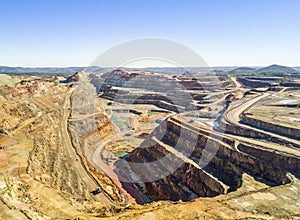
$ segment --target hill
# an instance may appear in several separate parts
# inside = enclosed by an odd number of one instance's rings
[[[274,64],[270,66],[257,69],[256,69],[252,67],[241,67],[225,72],[225,74],[233,75],[234,76],[249,75],[276,76],[288,76],[292,75],[299,74],[298,76],[300,76],[300,72],[297,70],[296,69],[284,66],[282,66]]]
[[[242,75],[246,74],[245,75],[253,74],[257,71],[256,70],[255,68],[247,67],[240,67],[238,68],[237,68],[227,72],[228,73],[231,75]]]
[[[14,67],[0,66],[0,73],[4,73],[10,75],[19,75],[40,76],[55,76],[57,75],[68,76],[75,73],[76,72],[84,71],[89,72],[93,72],[97,73],[104,72],[107,70],[105,68],[97,67],[98,66],[80,67],[38,67],[34,68],[24,67]]]
[[[261,75],[284,76],[298,74],[300,75],[300,67],[291,68],[289,67],[277,65],[273,65],[266,67],[262,68],[252,67],[237,67],[239,68],[231,67],[187,67],[183,68],[175,67],[164,67],[133,68],[136,70],[155,72],[163,73],[168,74],[180,75],[186,72],[197,73],[213,73],[219,75],[227,75],[227,74],[236,76],[245,75]],[[111,71],[115,68],[105,68],[96,66],[82,67],[50,67],[52,68],[44,67],[31,68],[25,67],[14,67],[0,66],[0,74],[2,73],[10,75],[19,75],[52,76],[58,75],[67,76],[73,75],[75,72],[86,71],[84,72],[102,73]],[[131,69],[129,68],[121,68],[124,69]]]
[[[282,76],[291,75],[297,74],[300,74],[300,72],[292,68],[284,66],[276,65],[277,64],[273,65],[259,69],[255,72],[258,74],[263,75]]]

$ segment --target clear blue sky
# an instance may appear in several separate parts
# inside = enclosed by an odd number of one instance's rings
[[[232,65],[236,66],[269,65],[275,63],[292,66],[300,66],[300,0],[292,0],[180,0],[105,0],[62,0],[10,1],[0,1],[0,65],[17,66],[86,66],[105,50],[122,42],[134,39],[148,37],[158,37],[172,40],[182,43],[194,50],[205,59],[210,66]]]

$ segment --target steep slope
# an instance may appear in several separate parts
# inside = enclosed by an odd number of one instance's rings
[[[164,200],[178,201],[179,200],[188,201],[198,197],[212,197],[234,191],[241,187],[243,182],[242,178],[242,174],[247,174],[257,179],[261,179],[265,183],[270,186],[277,186],[291,182],[286,171],[278,166],[255,157],[251,153],[247,154],[241,152],[234,147],[235,143],[232,139],[223,140],[227,143],[219,141],[217,136],[212,135],[175,118],[172,117],[166,120],[166,124],[160,126],[142,143],[140,147],[131,152],[130,156],[125,159],[131,163],[125,163],[123,159],[115,162],[117,175],[123,180],[125,176],[131,180],[144,180],[150,176],[155,177],[165,172],[171,172],[168,176],[152,182],[148,181],[144,184],[137,183],[130,186],[124,182],[125,188],[139,188],[143,193],[146,199],[138,202],[142,203],[151,201]],[[142,169],[134,164],[146,164],[157,160],[156,165],[146,166]],[[207,165],[202,168],[199,164],[207,160],[209,161]],[[172,171],[174,164],[178,164],[178,168]],[[214,157],[210,159],[212,152],[216,149]],[[210,148],[206,149],[207,143]],[[193,143],[196,143],[193,150]],[[157,139],[162,136],[161,140]]]

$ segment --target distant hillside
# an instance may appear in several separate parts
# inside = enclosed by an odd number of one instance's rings
[[[284,66],[276,65],[273,65],[263,68],[257,70],[256,73],[259,74],[264,75],[281,76],[289,75],[300,74],[300,72],[292,68]]]
[[[48,76],[59,75],[68,76],[81,71],[97,73],[109,72],[114,70],[116,68],[104,68],[96,66],[82,67],[76,67],[54,68],[32,68],[16,67],[12,67],[0,66],[0,73],[5,73],[11,75],[27,75]],[[131,69],[145,71],[164,73],[169,74],[180,75],[186,72],[204,72],[202,73],[209,72],[214,70],[225,71],[231,70],[235,67],[148,67],[144,68],[120,68],[123,69]]]
[[[227,72],[231,75],[246,75],[255,74],[256,70],[255,68],[247,67],[240,67],[235,69]]]
[[[299,71],[295,69],[288,67],[276,65],[271,65],[271,66],[258,69],[258,67],[237,67],[239,68],[231,67],[175,67],[160,67],[138,68],[132,68],[138,70],[145,71],[166,73],[170,74],[179,75],[183,74],[187,72],[196,73],[213,73],[219,75],[237,75],[235,76],[244,75],[258,75],[256,74],[264,75],[283,76],[288,75],[299,74],[300,77],[300,67],[296,67]],[[96,66],[84,67],[45,68],[34,68],[14,67],[0,66],[0,73],[4,73],[10,75],[25,75],[48,76],[52,76],[57,75],[68,76],[72,75],[77,72],[83,71],[87,72],[100,73],[109,72],[115,69],[113,68],[104,68]],[[130,69],[128,68],[120,68],[123,69]]]
[[[35,73],[47,73],[60,74],[64,75],[65,74],[73,74],[73,73],[83,69],[82,67],[76,67],[58,68],[30,68],[16,67],[12,67],[0,66],[0,73],[17,73],[20,75],[22,74],[27,75]]]
[[[48,76],[59,75],[68,76],[75,73],[76,72],[83,71],[83,70],[87,72],[96,72],[96,73],[100,72],[104,72],[108,69],[107,68],[95,67],[94,66],[88,67],[70,67],[58,68],[60,67],[54,68],[49,68],[45,67],[39,68],[34,68],[14,67],[0,66],[0,73],[3,73],[11,75],[29,75],[44,76]]]
[[[226,72],[226,74],[238,76],[245,75],[255,75],[274,76],[288,76],[297,74],[297,76],[300,76],[300,72],[297,70],[296,69],[284,66],[276,65],[272,65],[267,67],[257,69],[249,67],[242,67],[231,70]]]

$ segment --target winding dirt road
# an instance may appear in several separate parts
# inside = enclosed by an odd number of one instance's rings
[[[61,120],[60,130],[63,144],[65,147],[66,153],[69,159],[69,160],[73,167],[78,173],[82,179],[85,183],[88,190],[91,192],[98,188],[100,186],[97,182],[88,171],[81,160],[78,160],[78,156],[76,151],[72,144],[68,130],[68,121],[70,114],[70,109],[71,105],[70,100],[72,94],[75,89],[76,88],[71,88],[66,95],[64,104],[62,108],[62,112],[63,112]],[[114,204],[102,193],[99,194],[92,197],[96,200],[95,201],[101,202],[107,204]]]
[[[235,108],[234,108],[226,113],[225,116],[227,120],[228,121],[234,124],[238,124],[240,120],[240,116],[245,110],[249,108],[257,102],[262,99],[268,96],[270,96],[270,94],[266,93],[265,94],[258,96],[257,97],[250,100],[242,104]]]
[[[262,99],[271,95],[272,94],[266,93],[264,94],[256,97],[232,109],[225,113],[224,117],[227,122],[234,125],[248,129],[271,136],[272,137],[280,139],[292,143],[290,144],[300,145],[300,141],[284,136],[270,132],[248,125],[240,123],[240,115],[246,110]],[[237,135],[230,135],[228,136],[233,136],[238,139],[249,143],[259,145],[273,150],[277,150],[288,153],[298,156],[300,156],[300,152],[298,149],[274,143],[270,144],[261,141],[239,136]]]

